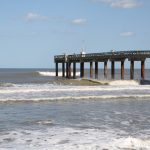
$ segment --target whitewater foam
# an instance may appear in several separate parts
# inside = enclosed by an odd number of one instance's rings
[[[8,83],[0,83],[0,87],[11,87],[15,85],[16,84]]]
[[[40,121],[36,121],[36,124],[43,125],[52,125],[53,123],[53,121],[51,120],[42,120]]]
[[[47,72],[38,71],[38,73],[42,76],[56,76],[56,72],[51,72],[47,71]],[[62,72],[58,72],[58,76],[62,76]],[[76,76],[80,76],[80,72],[76,72]],[[72,77],[73,76],[73,72],[71,72]]]
[[[78,80],[88,81],[94,83],[96,83],[101,85],[105,85],[120,86],[135,86],[140,85],[140,81],[136,80],[100,80],[94,79],[82,78],[84,79],[80,79]]]
[[[38,97],[34,98],[34,97],[25,98],[21,97],[9,98],[0,98],[0,102],[11,102],[9,103],[16,102],[41,102],[56,101],[64,101],[79,100],[105,100],[103,99],[110,100],[115,100],[120,99],[122,100],[128,98],[140,100],[144,100],[146,98],[150,98],[150,94],[148,95],[119,95],[121,96],[117,95],[111,95],[95,96],[73,96],[57,97]]]
[[[135,85],[131,86],[123,86],[117,85],[115,84],[115,86],[97,86],[66,86],[60,85],[42,84],[13,84],[13,86],[5,86],[0,89],[0,93],[2,94],[17,93],[25,93],[36,92],[34,93],[43,92],[66,92],[64,91],[73,92],[82,92],[87,91],[91,92],[98,91],[119,91],[132,90],[136,90],[140,91],[147,90],[149,91],[150,90],[150,86],[147,85],[143,86],[139,86]],[[112,80],[113,85],[115,83],[115,80],[114,83]]]
[[[51,150],[60,150],[64,149],[67,150],[77,150],[75,149],[82,150],[93,150],[100,149],[98,150],[109,149],[113,149],[117,150],[124,149],[143,149],[148,150],[150,147],[150,140],[148,139],[143,140],[139,138],[130,137],[126,137],[122,138],[116,134],[120,131],[110,130],[105,130],[105,131],[97,129],[81,129],[83,130],[78,129],[68,128],[55,127],[41,131],[33,130],[35,131],[27,130],[18,130],[7,133],[7,134],[3,133],[0,137],[1,148],[6,149],[10,147],[12,148],[10,149],[21,149],[26,150],[24,149],[35,150],[46,150],[44,149]]]
[[[75,99],[73,100],[88,99],[107,99],[136,98],[146,98],[150,97],[150,87],[149,85],[145,86],[136,85],[132,86],[120,86],[122,85],[116,86],[109,85],[107,86],[63,86],[44,84],[22,84],[20,85],[16,84],[16,85],[9,87],[1,87],[0,90],[0,100],[1,102],[14,101],[14,102],[21,101],[46,101],[65,100],[70,100]]]
[[[107,84],[114,86],[121,86],[119,85],[124,86],[135,86],[139,85],[139,81],[131,80],[113,80],[115,81],[111,81]]]
[[[116,140],[114,145],[115,145],[120,149],[144,149],[149,150],[150,148],[150,140],[148,139],[143,140],[139,138],[129,137],[125,138],[122,138],[118,140]]]

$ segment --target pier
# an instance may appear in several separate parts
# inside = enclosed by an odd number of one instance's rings
[[[131,80],[134,79],[134,65],[136,61],[140,61],[141,63],[141,79],[144,79],[145,75],[145,62],[146,58],[150,58],[150,50],[143,50],[139,51],[133,50],[135,51],[116,51],[97,53],[91,53],[85,54],[85,53],[69,55],[63,54],[65,55],[58,55],[54,56],[54,61],[56,66],[55,70],[56,72],[56,76],[58,76],[58,69],[59,71],[58,64],[61,63],[62,65],[62,77],[65,77],[69,79],[71,78],[75,79],[76,77],[76,64],[79,63],[80,65],[80,77],[83,78],[84,76],[84,65],[85,63],[89,63],[90,67],[90,78],[93,78],[94,70],[95,72],[95,79],[99,78],[98,77],[98,63],[100,62],[104,64],[104,76],[106,80],[108,75],[107,67],[108,61],[111,63],[111,79],[115,79],[115,62],[120,62],[121,79],[123,80],[124,78],[124,68],[125,60],[131,61],[130,62],[130,78]],[[95,67],[93,70],[93,63],[95,63]],[[71,75],[71,71],[73,71],[73,75]],[[72,66],[73,68],[73,69],[71,68]]]

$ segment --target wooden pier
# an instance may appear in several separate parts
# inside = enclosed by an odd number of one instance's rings
[[[141,63],[141,79],[144,79],[145,66],[145,62],[146,58],[150,58],[150,50],[144,50],[140,51],[117,51],[98,53],[91,53],[85,54],[85,53],[69,55],[60,55],[54,56],[54,60],[56,65],[55,71],[56,69],[56,76],[58,76],[58,69],[59,71],[58,64],[61,63],[62,65],[62,77],[65,77],[66,74],[66,78],[71,78],[75,79],[76,77],[76,63],[80,63],[80,77],[83,78],[84,76],[84,64],[86,63],[90,63],[90,78],[93,78],[93,73],[95,69],[95,76],[96,80],[98,77],[98,63],[100,62],[104,63],[104,76],[107,80],[108,73],[107,69],[108,69],[107,65],[109,60],[111,63],[111,78],[114,79],[115,79],[115,62],[120,62],[121,64],[121,78],[123,81],[124,77],[124,63],[126,59],[129,61],[130,61],[130,79],[134,79],[134,65],[135,61],[140,61]],[[95,68],[94,70],[93,67],[93,63],[95,63]],[[71,74],[71,69],[73,72],[73,77]],[[73,69],[71,68],[72,66],[73,63]]]

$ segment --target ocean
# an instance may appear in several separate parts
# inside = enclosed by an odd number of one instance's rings
[[[108,80],[104,80],[103,74],[103,70],[99,70],[99,84],[95,84],[95,82],[91,82],[88,80],[83,80],[79,78],[79,72],[77,71],[78,78],[74,80],[69,80],[61,77],[55,77],[55,73],[53,69],[0,69],[0,150],[79,150],[150,150],[150,84],[142,85],[140,83],[140,70],[135,69],[135,80],[129,80],[130,75],[128,69],[125,70],[125,81],[120,81],[120,70],[116,70],[115,80],[110,80],[110,76],[108,76]],[[150,70],[145,70],[145,79],[150,81]],[[89,70],[85,70],[85,78],[89,78]],[[108,84],[100,84],[104,82]]]

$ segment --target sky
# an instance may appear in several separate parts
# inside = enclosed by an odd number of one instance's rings
[[[149,17],[150,11],[150,0],[0,0],[0,68],[52,68],[55,66],[54,61],[54,55],[80,53],[81,49],[84,49],[86,53],[103,52],[108,52],[113,49],[117,51],[124,50],[150,50],[150,21]],[[148,67],[150,63],[150,59],[147,65]]]

